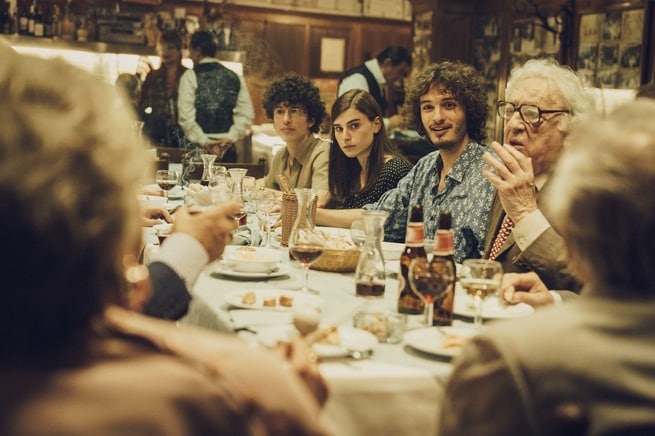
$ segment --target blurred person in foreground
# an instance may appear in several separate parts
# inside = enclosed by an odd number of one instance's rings
[[[457,262],[469,257],[479,257],[487,232],[489,212],[495,189],[482,173],[483,155],[492,149],[482,143],[485,138],[484,126],[487,118],[488,109],[480,75],[472,66],[459,62],[444,61],[430,66],[418,75],[409,88],[404,110],[411,125],[431,142],[436,150],[419,160],[406,176],[399,181],[397,187],[388,191],[376,202],[365,205],[363,209],[389,211],[384,227],[385,240],[393,242],[404,242],[410,205],[422,204],[424,211],[425,235],[435,235],[440,211],[445,210],[452,212],[454,236],[454,255]],[[362,209],[335,210],[317,209],[316,224],[349,228],[353,220],[362,218]]]
[[[317,425],[319,406],[307,386],[312,386],[318,398],[324,399],[312,365],[303,366],[302,354],[290,354],[291,369],[268,351],[253,348],[233,338],[150,318],[135,312],[147,301],[150,290],[147,269],[135,262],[141,235],[140,208],[135,194],[148,168],[144,149],[135,146],[130,127],[131,119],[125,111],[107,109],[116,106],[119,97],[113,88],[61,60],[45,60],[18,55],[0,47],[0,117],[7,125],[0,132],[0,192],[3,198],[0,222],[4,232],[3,245],[7,253],[3,301],[7,310],[1,319],[0,434],[43,434],[55,429],[63,434],[108,434],[116,432],[134,434],[322,434]],[[237,206],[229,204],[217,210],[216,253],[221,252],[236,224],[229,216]],[[306,386],[292,368],[309,380]]]
[[[194,65],[193,69],[185,71],[180,79],[178,100],[179,122],[188,140],[201,146],[204,152],[217,155],[216,161],[237,162],[235,143],[246,136],[254,118],[254,111],[250,95],[244,78],[226,67],[216,58],[218,43],[215,35],[208,31],[197,31],[191,36],[189,55]]]
[[[375,202],[388,190],[396,187],[399,180],[407,174],[412,166],[396,149],[389,140],[382,119],[382,111],[369,92],[359,89],[353,89],[338,97],[333,104],[331,112],[332,127],[329,168],[329,184],[330,200],[326,207],[339,209],[360,208],[366,204]]]
[[[583,81],[569,67],[561,66],[552,59],[528,60],[524,65],[514,69],[509,79],[504,101],[498,101],[497,112],[505,120],[503,146],[495,141],[491,145],[497,155],[485,154],[485,159],[490,168],[483,169],[485,175],[498,190],[491,208],[489,228],[485,244],[484,257],[501,261],[504,272],[520,272],[535,271],[549,288],[579,290],[581,284],[570,270],[563,239],[547,218],[547,210],[542,210],[538,193],[551,181],[550,174],[562,151],[565,138],[576,122],[592,114],[595,108],[593,96],[584,87]]]
[[[480,333],[462,350],[446,388],[440,423],[440,436],[471,434],[500,435],[608,435],[638,435],[655,434],[655,354],[651,351],[655,338],[655,196],[652,191],[655,181],[655,102],[641,99],[617,108],[606,118],[597,118],[579,125],[569,134],[565,151],[555,168],[552,181],[544,194],[546,203],[553,212],[553,221],[562,231],[572,267],[585,284],[580,297],[564,304],[542,309],[529,318],[499,323]]]
[[[310,79],[295,73],[289,73],[271,84],[264,93],[263,104],[267,116],[272,119],[276,134],[287,144],[273,158],[269,171],[263,182],[265,187],[277,190],[283,189],[279,182],[279,175],[285,176],[290,189],[299,188],[310,188],[319,192],[319,204],[325,204],[328,190],[328,170],[329,142],[314,135],[319,132],[319,128],[326,115],[325,105],[321,99],[319,90]]]
[[[391,84],[408,76],[411,70],[412,58],[410,51],[399,45],[390,45],[383,50],[374,58],[368,60],[363,64],[355,67],[345,72],[340,80],[337,95],[340,96],[352,89],[361,89],[369,92],[377,102],[383,114],[386,114],[390,103],[385,95],[385,90],[388,84]],[[387,118],[383,118],[386,130],[390,131],[397,128],[401,129],[405,127],[405,121],[401,114],[395,114]]]
[[[161,59],[161,65],[159,69],[151,71],[146,77],[143,85],[139,105],[140,110],[145,113],[149,113],[144,129],[153,143],[157,145],[180,148],[186,146],[183,132],[178,123],[178,90],[181,77],[188,69],[182,65],[182,40],[178,32],[170,29],[161,33],[156,44],[156,50]]]

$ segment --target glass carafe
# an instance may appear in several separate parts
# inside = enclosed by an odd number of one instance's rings
[[[228,173],[232,182],[232,194],[231,199],[241,205],[241,209],[238,213],[234,215],[234,218],[238,220],[240,225],[245,225],[247,220],[247,215],[245,211],[242,193],[242,181],[247,172],[247,169],[239,168],[232,168],[228,169]]]
[[[355,275],[356,287],[356,295],[362,297],[383,297],[385,289],[386,276],[385,272],[384,259],[381,246],[384,235],[384,224],[388,215],[386,211],[368,210],[364,210],[363,217],[366,234],[365,243],[360,255]]]
[[[201,178],[201,185],[205,186],[209,186],[210,183],[213,179],[213,164],[217,156],[213,154],[201,154],[200,156],[202,160],[203,164],[203,170]]]
[[[302,263],[304,270],[304,283],[302,291],[316,293],[317,291],[310,289],[308,285],[308,272],[310,265],[316,261],[323,253],[325,241],[322,232],[316,230],[314,226],[312,212],[312,205],[317,194],[315,190],[295,188],[295,192],[297,200],[297,212],[295,221],[290,232],[288,242],[289,252],[294,258]]]

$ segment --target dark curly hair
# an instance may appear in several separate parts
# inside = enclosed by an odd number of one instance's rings
[[[288,73],[281,78],[270,85],[265,92],[263,98],[263,106],[269,119],[272,119],[275,108],[282,103],[286,103],[292,106],[298,106],[304,109],[309,119],[315,121],[309,130],[313,133],[317,133],[322,122],[326,115],[325,105],[321,98],[319,90],[309,79],[301,75],[294,73]]]
[[[457,61],[444,61],[439,63],[431,64],[414,79],[407,91],[405,104],[403,108],[403,114],[410,124],[420,135],[425,135],[425,130],[421,120],[420,98],[428,92],[430,87],[434,86],[441,90],[449,92],[465,109],[468,137],[477,142],[482,143],[486,138],[485,126],[489,111],[486,92],[484,92],[482,78],[474,67]]]

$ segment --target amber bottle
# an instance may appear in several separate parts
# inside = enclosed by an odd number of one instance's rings
[[[400,273],[398,276],[398,287],[399,291],[398,306],[398,312],[408,314],[422,314],[424,311],[424,305],[422,301],[412,290],[409,283],[408,276],[409,266],[412,260],[420,257],[427,258],[426,252],[424,246],[424,231],[423,210],[421,205],[417,204],[411,207],[410,218],[407,228],[405,242],[405,246],[400,258]]]

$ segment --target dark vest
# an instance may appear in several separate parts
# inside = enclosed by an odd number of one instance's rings
[[[198,84],[195,98],[196,120],[205,133],[223,133],[228,131],[233,123],[233,111],[235,107],[240,89],[240,82],[237,74],[218,63],[199,63],[194,68]]]
[[[376,101],[384,114],[386,110],[387,103],[383,96],[379,85],[377,81],[369,69],[363,64],[349,70],[344,74],[340,80],[339,85],[340,85],[344,78],[356,74],[362,74],[365,78],[367,82],[369,90],[368,91]]]

